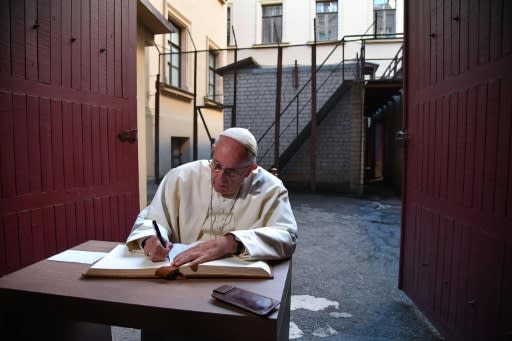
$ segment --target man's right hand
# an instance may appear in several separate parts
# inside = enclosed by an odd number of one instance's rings
[[[165,248],[162,245],[156,236],[151,236],[145,240],[144,245],[144,254],[149,257],[151,261],[156,262],[163,261],[167,260],[168,255],[172,247],[172,243],[168,242]]]

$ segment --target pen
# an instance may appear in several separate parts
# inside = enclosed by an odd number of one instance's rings
[[[154,228],[156,232],[156,234],[161,244],[165,249],[166,245],[166,244],[163,238],[159,229],[156,221],[154,219],[152,222]],[[170,257],[168,253],[167,255],[167,259],[170,260]]]
[[[161,244],[165,249],[166,245],[166,244],[163,238],[159,229],[156,221],[154,219],[152,222],[157,236]]]

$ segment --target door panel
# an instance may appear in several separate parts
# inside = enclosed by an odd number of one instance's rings
[[[135,82],[136,2],[128,0],[18,1],[12,0],[1,3],[0,42],[0,187],[1,192],[0,249],[0,275],[13,271],[89,239],[124,241],[138,210],[138,189],[137,144],[120,141],[117,136],[120,131],[136,129],[136,86]]]
[[[512,225],[512,81],[510,42],[500,38],[510,35],[510,23],[505,20],[512,18],[512,8],[507,1],[467,0],[430,0],[422,2],[407,2],[406,15],[406,124],[409,135],[406,151],[400,286],[448,339],[478,340],[483,339],[505,339],[510,336],[512,301],[506,287],[511,283]]]

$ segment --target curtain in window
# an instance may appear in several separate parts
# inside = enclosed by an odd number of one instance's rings
[[[271,5],[267,6],[262,6],[262,43],[276,43],[282,41],[282,5]]]

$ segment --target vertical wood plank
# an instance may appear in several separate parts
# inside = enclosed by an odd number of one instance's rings
[[[23,1],[11,1],[11,41],[11,66],[12,76],[15,78],[25,79],[25,62],[26,58],[25,49],[25,10]]]
[[[54,189],[53,175],[54,173],[53,165],[52,140],[51,101],[47,98],[40,98],[39,116],[40,127],[39,125],[40,137],[41,163],[42,191],[49,192]]]
[[[496,188],[497,161],[498,157],[497,153],[498,147],[498,120],[500,105],[500,99],[501,85],[499,80],[490,83],[489,85],[487,103],[488,109],[485,116],[486,121],[485,140],[485,147],[484,156],[485,160],[483,166],[483,185],[482,189],[483,193],[483,210],[491,214],[495,214],[495,204],[494,200]]]
[[[50,32],[50,0],[38,0],[37,5],[37,19],[40,26],[37,30],[37,62],[39,81],[46,83],[50,83],[51,77],[51,71]]]
[[[6,262],[6,266],[7,274],[20,268],[21,266],[20,248],[18,234],[18,224],[17,215],[14,213],[3,216],[4,226],[5,250],[7,257]]]
[[[491,6],[490,13],[491,18],[490,21],[491,26],[490,29],[490,59],[493,61],[501,57],[502,53],[502,34],[504,26],[502,21],[503,15],[503,0],[492,0],[490,6]]]
[[[114,214],[119,211],[118,200],[119,195],[114,195],[110,197],[110,204],[109,202],[111,212],[110,216],[111,226],[111,236],[113,241],[123,241],[123,238],[121,236],[121,231],[118,218],[118,214]]]
[[[115,14],[114,9],[115,4],[114,0],[107,0],[106,25],[106,32],[107,60],[107,70],[106,74],[107,78],[107,94],[110,96],[114,96],[115,90],[115,64],[114,66],[115,59],[114,30],[114,18]]]
[[[86,241],[86,234],[85,209],[85,204],[83,200],[77,200],[75,204],[76,216],[76,230],[77,244],[82,243]]]
[[[436,110],[437,106],[435,101],[429,101],[428,122],[427,130],[428,134],[428,143],[427,166],[428,164],[427,173],[427,192],[430,196],[434,196],[434,191],[435,165],[435,153],[436,137],[435,133],[436,121]]]
[[[108,144],[109,178],[112,183],[118,178],[117,169],[117,164],[118,160],[117,156],[116,149],[119,144],[118,140],[116,139],[117,133],[116,134],[118,122],[122,117],[118,111],[113,109],[108,109],[108,127],[107,138]]]
[[[474,207],[480,210],[482,207],[483,186],[484,178],[485,148],[486,138],[485,134],[486,130],[486,117],[488,113],[487,108],[487,104],[488,84],[479,84],[477,91],[477,96],[476,135],[476,143],[473,151],[475,155],[475,169],[473,187],[474,185]]]
[[[449,47],[451,50],[451,55],[450,60],[451,62],[450,75],[458,75],[460,71],[460,44],[461,24],[460,3],[457,1],[450,1],[451,5],[451,14],[452,22],[450,23],[451,31],[451,43]],[[452,18],[457,18],[457,16],[460,20],[456,21]]]
[[[456,190],[457,192],[456,179],[462,175],[457,172],[457,158],[458,154],[457,147],[457,139],[459,132],[459,128],[457,122],[458,116],[459,94],[455,93],[449,96],[448,119],[447,123],[448,147],[447,184],[446,188],[447,190],[447,198],[450,202],[455,203],[457,202],[457,197]]]
[[[51,104],[51,127],[52,149],[52,154],[54,187],[57,191],[61,190],[65,187],[64,170],[64,156],[63,129],[62,102],[52,99]]]
[[[61,66],[62,54],[61,25],[62,24],[61,5],[61,0],[51,0],[51,10],[50,45],[50,53],[51,59],[50,63],[51,75],[51,81],[52,85],[56,86],[60,86],[62,83],[62,64]]]
[[[444,66],[446,62],[444,59],[444,39],[445,35],[444,22],[444,0],[437,0],[436,19],[436,24],[437,28],[435,30],[437,36],[435,40],[436,44],[436,63],[435,67],[436,71],[436,81],[441,82],[444,78]]]
[[[73,107],[72,103],[68,102],[62,102],[62,122],[63,150],[64,172],[64,183],[66,188],[70,188],[74,186],[75,182],[74,169],[73,144]]]
[[[447,193],[448,186],[449,162],[451,146],[449,142],[450,129],[449,131],[450,123],[450,100],[452,96],[442,96],[442,102],[441,117],[439,121],[440,125],[437,129],[439,132],[441,139],[440,145],[441,149],[439,154],[440,162],[440,175],[439,173],[440,181],[440,198],[446,200],[448,199],[448,191]]]
[[[99,7],[98,0],[90,0],[90,41],[91,39],[90,48],[91,46],[90,55],[90,74],[91,90],[94,94],[99,92],[99,59],[100,53],[99,40]]]
[[[67,243],[67,237],[66,216],[66,212],[64,204],[59,204],[54,206],[55,214],[55,224],[56,240],[57,252],[60,252],[68,248]]]
[[[15,175],[16,191],[18,195],[28,193],[29,191],[29,173],[28,154],[27,137],[26,96],[18,94],[13,95],[14,130],[16,133],[14,137],[15,147]]]
[[[452,41],[452,31],[453,29],[452,24],[453,20],[452,11],[452,0],[445,0],[443,4],[443,18],[442,16],[443,24],[443,42],[442,40],[443,48],[443,60],[442,67],[444,67],[443,74],[443,79],[445,79],[452,74],[452,63],[453,45],[456,45]]]
[[[469,89],[467,110],[466,127],[465,159],[464,178],[464,184],[463,188],[464,192],[464,207],[473,207],[473,196],[474,176],[475,160],[474,153],[476,146],[476,117],[477,93],[476,88]]]
[[[98,6],[98,43],[100,52],[99,53],[99,64],[98,66],[99,70],[98,74],[99,82],[99,93],[103,95],[107,95],[107,55],[108,51],[107,40],[107,7],[105,1],[99,1]]]
[[[504,1],[503,6],[503,23],[504,23],[502,35],[502,46],[503,55],[508,55],[512,53],[512,1]]]
[[[102,155],[100,134],[101,130],[100,121],[100,110],[98,106],[91,106],[91,118],[92,140],[92,160],[93,170],[93,182],[96,186],[102,183],[101,178],[102,180]]]
[[[99,132],[100,144],[104,148],[101,148],[101,164],[102,184],[109,184],[109,168],[104,166],[109,165],[108,131],[108,109],[104,107],[100,107],[100,121],[99,128],[100,128]]]
[[[479,11],[478,20],[479,18],[478,27],[478,40],[478,63],[481,65],[489,63],[490,47],[490,25],[491,27],[490,18],[490,0],[483,1],[481,0],[479,4]]]
[[[82,138],[83,148],[83,161],[84,184],[89,187],[93,185],[93,163],[92,140],[92,130],[91,107],[89,104],[82,104],[82,126],[83,134]]]
[[[121,33],[122,27],[121,23],[122,19],[122,0],[115,0],[114,13],[114,34],[115,32],[114,41],[114,78],[115,76],[114,86],[115,90],[114,95],[117,97],[122,97],[122,40]]]
[[[88,198],[84,200],[85,216],[86,237],[88,241],[89,240],[96,239],[95,225],[93,200],[89,198]]]
[[[467,109],[468,95],[468,90],[464,90],[459,93],[459,97],[457,115],[457,130],[456,137],[457,135],[456,148],[456,171],[457,177],[455,178],[456,188],[455,192],[456,198],[456,202],[459,206],[463,206],[464,198],[464,185],[466,174],[465,176],[466,154],[466,133],[467,121],[466,121],[468,113]]]
[[[91,10],[89,1],[80,1],[81,9],[81,40],[80,38],[81,46],[81,89],[89,91],[91,88],[91,53],[92,55],[91,46]]]
[[[43,228],[42,209],[35,209],[30,212],[31,228],[31,233],[33,240],[32,250],[33,254],[33,261],[37,261],[45,258],[45,254],[44,233]],[[24,235],[20,237],[24,239]]]
[[[82,116],[81,107],[80,103],[73,103],[72,122],[72,128],[73,140],[72,138],[74,167],[75,184],[79,186],[83,186],[84,182],[84,170],[83,147],[82,120]]]
[[[51,256],[57,253],[57,242],[56,231],[55,212],[53,206],[47,206],[42,209],[43,213],[43,230],[45,254],[45,258]]]
[[[512,177],[509,177],[509,171],[512,167],[512,135],[509,133],[512,132],[512,100],[509,92],[512,87],[512,80],[506,80],[500,90],[500,106],[498,110],[498,123],[497,133],[498,137],[497,148],[497,155],[499,156],[496,161],[496,174],[495,209],[496,215],[503,218],[507,216],[507,202],[512,202],[511,196],[512,192],[508,192],[507,184],[512,183]]]
[[[0,92],[0,168],[1,198],[9,198],[15,196],[16,191],[15,182],[16,173],[13,157],[15,149],[14,142],[14,118],[12,101],[12,97],[11,93],[4,92]]]
[[[469,66],[469,27],[470,23],[469,16],[469,1],[461,1],[460,4],[460,49],[459,47],[460,55],[460,63],[459,61],[460,69],[460,74],[468,70]]]
[[[130,24],[129,10],[129,6],[127,6],[126,1],[124,1],[121,10],[121,24],[122,28],[121,33],[121,41],[122,39],[121,48],[123,52],[124,50],[130,46],[130,32],[129,28]],[[129,62],[128,64],[129,57],[126,53],[122,53],[121,57],[122,59],[122,76],[123,74],[122,83],[122,94],[125,98],[129,95],[130,89],[130,85],[125,77],[129,71]]]
[[[437,77],[438,57],[437,59],[438,51],[438,42],[441,38],[440,37],[440,32],[438,32],[437,21],[437,10],[436,1],[435,0],[431,1],[426,1],[431,3],[430,12],[430,28],[429,32],[430,48],[430,65],[429,72],[430,70],[429,80],[429,84],[433,85],[437,83]]]
[[[71,5],[71,38],[70,42],[71,52],[71,84],[72,88],[77,89],[81,89],[81,75],[82,63],[81,59],[82,55],[81,48],[82,41],[81,30],[81,19],[82,15],[81,10],[81,2],[84,1],[76,0],[72,0]]]
[[[0,273],[4,274],[7,273],[7,248],[5,236],[4,216],[0,216]]]
[[[110,198],[108,197],[105,197],[101,198],[101,204],[103,212],[103,219],[104,227],[103,232],[104,230],[104,236],[105,240],[112,241],[113,232],[111,208],[110,207]]]
[[[34,27],[37,21],[37,2],[33,1],[26,1],[25,4],[25,44],[26,54],[26,79],[31,80],[38,80],[37,50],[37,31]]]
[[[11,76],[11,26],[10,5],[10,1],[0,1],[0,76],[9,77]]]
[[[40,133],[39,101],[39,97],[27,96],[27,144],[28,160],[31,160],[28,164],[29,168],[29,189],[30,193],[41,192],[42,184],[41,168],[40,141]]]
[[[128,234],[127,231],[130,231],[133,224],[133,222],[130,222],[130,218],[127,215],[126,202],[126,198],[123,192],[118,195],[117,201],[118,203],[118,222],[120,230],[119,238],[121,238],[118,240],[126,240]]]
[[[76,213],[75,202],[66,202],[65,205],[65,211],[66,233],[66,238],[67,236],[66,243],[67,243],[66,247],[68,248],[76,245],[78,240],[77,237],[77,224]]]
[[[71,1],[62,1],[61,14],[61,43],[62,55],[61,59],[62,77],[62,86],[68,88],[72,88],[72,51],[71,47],[72,31],[72,14]]]
[[[103,214],[102,202],[101,198],[96,197],[93,199],[94,215],[95,240],[96,239],[101,240],[105,240],[105,237],[103,223],[104,225]]]
[[[446,153],[446,145],[443,145],[442,127],[443,117],[443,108],[444,96],[437,98],[436,103],[435,122],[432,128],[435,135],[434,144],[435,148],[433,157],[434,165],[434,180],[433,178],[434,187],[433,196],[439,199],[440,195],[443,172],[442,166],[443,154]]]
[[[479,21],[479,0],[469,0],[469,36],[468,46],[469,46],[468,52],[469,66],[470,70],[471,69],[478,64],[479,46],[479,29],[478,25]]]
[[[27,266],[34,262],[33,237],[31,229],[31,219],[29,211],[23,211],[18,213],[18,235],[20,251],[20,265],[23,267]]]

